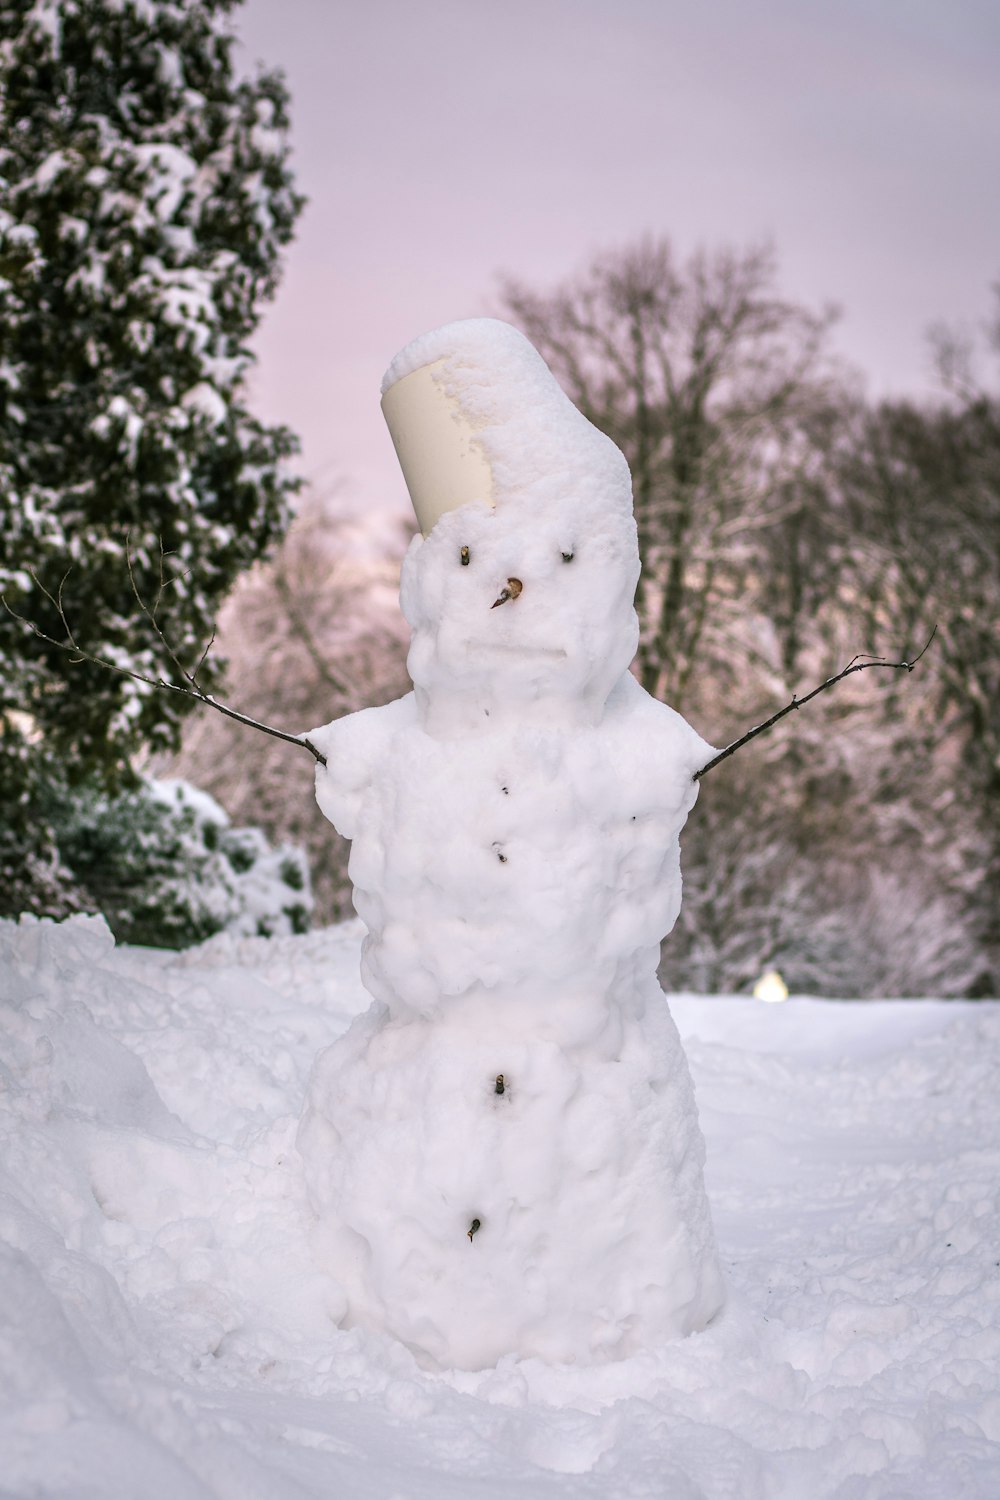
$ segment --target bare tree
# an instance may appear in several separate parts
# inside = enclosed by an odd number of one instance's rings
[[[790,963],[806,986],[827,993],[898,986],[973,993],[987,935],[970,927],[963,896],[976,868],[996,869],[967,824],[958,827],[946,758],[934,746],[944,736],[984,789],[1000,763],[995,714],[997,517],[994,418],[966,377],[950,412],[874,411],[826,353],[831,313],[814,314],[777,295],[770,251],[699,253],[682,265],[662,239],[604,256],[574,281],[545,295],[507,282],[504,305],[547,359],[578,406],[622,447],[632,467],[643,570],[637,601],[642,629],[637,672],[647,690],[682,710],[712,737],[729,738],[747,721],[771,726],[790,715],[809,685],[843,680],[843,662],[860,648],[886,651],[897,668],[918,656],[940,617],[945,638],[925,659],[942,686],[936,705],[926,692],[854,693],[847,684],[760,753],[715,774],[685,837],[685,902],[678,928],[664,951],[672,983],[746,984],[765,961]],[[879,922],[906,931],[914,908],[925,915],[923,940],[894,946],[894,968],[881,961],[889,946],[870,942]]]
[[[631,464],[643,571],[637,598],[641,629],[637,674],[649,692],[681,708],[690,694],[693,673],[718,660],[728,673],[733,665],[732,626],[759,582],[760,533],[815,513],[817,478],[834,413],[843,399],[842,382],[823,355],[832,313],[815,314],[776,296],[771,250],[701,252],[679,266],[667,240],[656,240],[599,259],[580,279],[550,294],[538,294],[511,280],[504,286],[504,306],[546,358],[578,407],[620,446]],[[787,578],[791,638],[804,611],[813,607],[805,582],[806,554],[798,548],[799,565]]]
[[[927,679],[932,710],[921,728],[942,786],[942,807],[953,842],[974,852],[964,873],[952,872],[967,889],[967,917],[979,931],[985,960],[976,993],[996,993],[1000,984],[1000,689],[1000,400],[968,381],[951,402],[925,408],[903,402],[884,403],[865,415],[843,475],[854,529],[867,540],[854,559],[853,572],[873,639],[918,640],[932,618],[939,628]],[[903,710],[890,695],[885,711],[898,716]]]

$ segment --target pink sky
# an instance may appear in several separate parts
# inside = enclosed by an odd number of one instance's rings
[[[865,371],[871,391],[921,393],[932,388],[925,328],[939,319],[975,330],[987,316],[1000,264],[1000,7],[992,0],[705,0],[250,0],[236,15],[249,57],[284,68],[292,92],[294,161],[299,185],[310,197],[280,290],[259,337],[254,397],[263,416],[288,422],[303,438],[303,470],[322,493],[337,484],[362,507],[407,504],[377,400],[382,372],[400,346],[437,323],[496,310],[497,274],[504,271],[543,288],[586,265],[596,252],[651,234],[668,234],[679,251],[772,239],[779,255],[781,292],[815,306],[834,301],[844,309],[834,346]]]

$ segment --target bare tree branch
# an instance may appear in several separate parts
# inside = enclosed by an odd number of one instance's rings
[[[192,681],[196,683],[199,675],[213,648],[217,637],[217,627],[213,626],[212,632],[202,652],[197,665],[192,675]]]
[[[792,701],[762,723],[752,728],[717,754],[694,774],[694,780],[699,781],[710,771],[727,759],[756,737],[767,732],[791,712],[796,711],[821,693],[834,686],[850,675],[872,668],[883,668],[895,671],[911,672],[930,646],[937,631],[937,625],[920,652],[910,661],[892,662],[880,657],[856,656],[842,671],[827,679],[801,698],[793,697]]]
[[[276,557],[273,569],[273,579],[276,591],[285,609],[289,624],[305,650],[321,681],[336,693],[348,696],[348,686],[330,669],[329,664],[319,647],[305,616],[298,606],[293,589],[281,559]]]
[[[39,639],[65,652],[77,663],[86,661],[110,671],[156,688],[183,694],[205,704],[225,716],[270,736],[307,749],[318,764],[327,765],[327,759],[306,736],[292,734],[256,720],[220,702],[200,687],[196,679],[181,664],[136,590],[133,577],[133,589],[143,611],[151,621],[168,654],[186,680],[186,684],[171,682],[161,677],[153,677],[123,666],[86,651],[77,642],[62,602],[63,588],[68,574],[63,577],[56,597],[28,570],[35,584],[56,610],[66,633],[66,639],[61,641],[50,635],[11,607],[4,595],[0,593],[0,600],[9,615],[29,630]],[[207,654],[207,647],[199,663],[199,670]],[[132,577],[132,565],[129,557],[129,572]]]
[[[125,542],[125,554],[131,590],[141,611],[145,615],[168,655],[180,674],[196,692],[200,691],[196,680],[197,672],[192,676],[183,665],[161,628],[156,617],[166,585],[164,579],[163,566],[164,554],[161,541],[159,567],[160,583],[155,602],[151,610],[140,593],[135,575],[130,543],[131,531],[127,531]],[[60,615],[65,625],[66,620],[63,612],[60,608]],[[176,576],[169,581],[176,581]]]

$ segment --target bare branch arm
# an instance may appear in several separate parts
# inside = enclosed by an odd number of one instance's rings
[[[42,591],[56,608],[67,637],[66,641],[60,641],[44,632],[33,622],[15,611],[1,593],[0,602],[9,614],[41,640],[67,653],[76,662],[87,661],[115,673],[156,688],[183,694],[205,704],[237,722],[289,743],[301,746],[309,751],[317,763],[325,766],[328,760],[306,736],[293,734],[262,723],[220,702],[200,688],[194,678],[180,667],[190,686],[174,683],[158,677],[152,677],[94,655],[83,650],[76,641],[62,605],[62,586],[56,598],[39,583]]]
[[[693,779],[697,781],[756,737],[767,732],[791,712],[796,711],[821,693],[834,686],[850,675],[872,668],[911,672],[928,649],[937,631],[937,626],[920,652],[910,661],[893,662],[877,657],[855,657],[842,671],[827,679],[801,698],[793,697],[792,701],[760,724],[752,728],[717,754],[696,772]]]

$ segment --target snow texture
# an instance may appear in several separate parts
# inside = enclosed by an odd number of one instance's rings
[[[0,924],[0,1489],[7,1500],[328,1500],[328,1496],[556,1500],[993,1500],[1000,1491],[1000,1207],[1000,1004],[787,1002],[672,997],[691,1063],[708,1144],[708,1178],[730,1296],[707,1331],[612,1364],[560,1366],[508,1356],[490,1371],[431,1373],[393,1338],[338,1326],[346,1294],[322,1269],[294,1134],[312,1060],[369,1002],[357,979],[360,923],[294,938],[238,939],[226,934],[183,954],[116,947],[100,919]]]
[[[354,845],[350,865],[356,908],[368,929],[361,977],[377,1003],[317,1064],[300,1139],[314,1206],[324,1225],[325,1265],[348,1291],[347,1323],[391,1332],[432,1367],[486,1368],[508,1353],[584,1363],[619,1359],[706,1326],[724,1295],[703,1182],[703,1146],[684,1056],[656,979],[659,945],[680,909],[679,833],[697,793],[693,775],[713,752],[676,713],[651,699],[628,673],[638,631],[632,602],[639,564],[628,467],[618,449],[573,408],[532,346],[506,323],[474,319],[419,338],[389,369],[386,386],[427,364],[485,453],[492,476],[492,505],[479,498],[444,514],[425,539],[415,538],[404,565],[400,602],[414,633],[408,663],[416,691],[396,703],[341,719],[309,736],[328,759],[316,775],[320,808]]]

